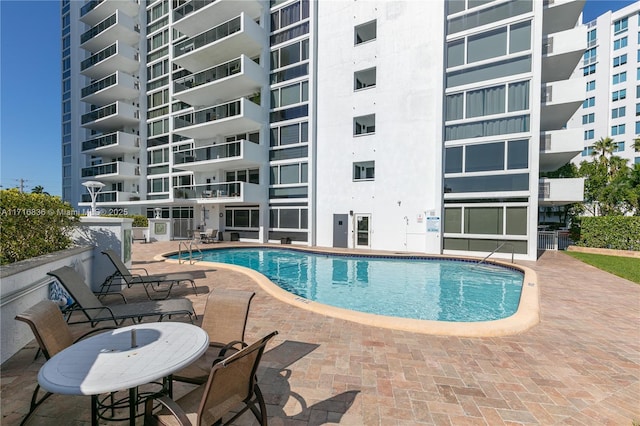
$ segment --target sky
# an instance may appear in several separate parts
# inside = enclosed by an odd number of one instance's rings
[[[20,187],[21,181],[25,191],[30,192],[35,186],[41,186],[52,195],[61,195],[61,53],[60,2],[56,0],[0,0],[0,185],[4,188]],[[629,0],[587,0],[584,9],[584,22],[588,22],[609,10],[614,11],[634,2]]]

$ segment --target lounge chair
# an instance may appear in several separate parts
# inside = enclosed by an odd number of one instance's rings
[[[83,323],[91,323],[92,328],[101,321],[113,321],[115,325],[119,325],[130,318],[134,323],[141,321],[143,317],[158,316],[160,322],[165,316],[180,315],[188,315],[192,323],[196,315],[191,301],[185,298],[180,298],[168,300],[131,303],[105,306],[90,289],[79,274],[72,267],[65,266],[47,273],[49,275],[55,277],[66,290],[74,300],[74,304],[67,310],[69,314],[67,320],[68,324]],[[71,317],[75,311],[81,311],[87,319],[71,322]]]
[[[112,329],[116,327],[108,327],[93,329],[74,340],[73,336],[57,304],[49,300],[45,300],[38,303],[15,317],[16,320],[27,323],[31,329],[39,346],[38,353],[42,352],[47,360],[79,340],[89,335],[109,329]],[[21,425],[25,424],[34,412],[52,393],[47,392],[38,400],[38,394],[41,387],[37,384],[32,396],[30,406],[30,410],[22,421]]]
[[[250,303],[256,293],[247,291],[223,289],[214,289],[208,295],[201,326],[209,334],[209,349],[199,358],[195,362],[173,374],[173,379],[179,381],[195,384],[202,384],[206,382],[212,365],[216,359],[222,358],[245,347],[244,338]]]
[[[152,294],[160,294],[160,299],[165,299],[169,297],[172,287],[181,282],[190,282],[195,294],[197,295],[197,290],[193,275],[188,273],[176,273],[168,274],[150,275],[146,269],[142,268],[137,268],[129,269],[122,261],[118,255],[112,250],[106,250],[101,252],[108,257],[116,269],[114,273],[108,277],[102,285],[99,294],[110,293],[112,285],[119,284],[124,281],[128,288],[137,284],[142,285],[149,299],[158,300],[158,298],[152,296]],[[144,275],[131,273],[135,270],[139,270],[144,271]]]
[[[267,426],[267,416],[266,405],[261,391],[257,383],[256,372],[268,341],[279,333],[275,331],[261,339],[228,357],[215,363],[211,369],[206,383],[198,387],[175,401],[166,396],[152,395],[145,401],[145,425],[204,425],[227,425],[231,424],[246,411],[250,409],[260,424]],[[153,414],[155,402],[159,402],[165,408]],[[241,407],[241,404],[245,405],[229,419],[225,418],[235,409]]]
[[[200,241],[203,243],[209,243],[218,242],[218,238],[217,237],[218,233],[218,229],[206,229],[206,231],[200,235]]]

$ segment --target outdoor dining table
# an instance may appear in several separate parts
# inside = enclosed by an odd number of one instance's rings
[[[134,426],[137,413],[138,386],[162,379],[170,384],[170,377],[172,373],[181,369],[197,359],[205,352],[208,346],[208,335],[204,330],[191,324],[176,322],[158,322],[139,324],[116,329],[79,341],[55,355],[42,366],[38,375],[38,382],[43,389],[53,393],[71,395],[92,395],[92,425],[98,425],[99,413],[99,395],[128,389],[129,423]]]

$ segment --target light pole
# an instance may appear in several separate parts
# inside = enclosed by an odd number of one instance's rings
[[[104,183],[97,181],[86,181],[81,184],[86,187],[91,197],[91,211],[89,216],[99,216],[96,207],[96,198],[98,193],[105,185]]]

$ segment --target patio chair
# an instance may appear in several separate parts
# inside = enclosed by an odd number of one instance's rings
[[[55,302],[49,300],[45,300],[38,303],[15,317],[16,320],[24,322],[29,325],[34,335],[39,346],[36,357],[41,351],[47,360],[79,340],[89,335],[109,329],[112,329],[116,327],[106,327],[93,329],[79,337],[75,340],[58,306]],[[30,410],[22,421],[21,425],[25,424],[34,412],[52,393],[47,392],[38,400],[38,394],[41,386],[37,384],[32,396],[30,404]]]
[[[217,237],[218,233],[218,229],[206,229],[206,231],[200,235],[200,241],[203,243],[209,243],[218,242],[218,238]]]
[[[90,323],[93,328],[101,321],[112,321],[118,326],[128,319],[139,322],[145,317],[158,316],[160,322],[165,316],[180,315],[188,315],[191,322],[196,315],[191,301],[185,298],[167,300],[131,303],[105,306],[90,289],[79,274],[72,267],[65,266],[47,273],[47,274],[56,278],[74,300],[74,304],[67,310],[68,314],[67,322],[71,324],[82,323]],[[70,322],[72,314],[76,311],[81,311],[87,319]]]
[[[268,341],[279,333],[275,331],[270,334],[230,356],[215,363],[211,369],[206,383],[193,390],[175,401],[166,396],[150,396],[145,403],[144,425],[211,425],[215,424],[228,425],[232,423],[241,415],[250,409],[260,424],[266,426],[267,422],[266,404],[257,382],[256,372]],[[233,410],[239,408],[241,404],[245,405],[229,419],[223,422],[224,417]],[[154,402],[158,402],[165,408],[153,415]]]
[[[218,359],[225,357],[228,351],[235,352],[246,346],[244,338],[250,303],[256,293],[247,291],[224,289],[215,289],[208,295],[201,327],[209,334],[209,349],[195,362],[173,374],[173,379],[179,381],[195,384],[202,384],[206,382],[213,363]]]
[[[116,269],[114,273],[108,277],[102,285],[99,294],[108,293],[112,292],[110,288],[113,285],[121,282],[122,279],[129,289],[134,285],[138,284],[142,285],[149,299],[154,300],[159,300],[151,295],[158,292],[162,295],[161,299],[168,299],[173,285],[182,282],[190,282],[195,294],[198,294],[193,275],[188,273],[178,273],[155,275],[150,275],[145,268],[135,268],[129,269],[122,261],[116,252],[110,249],[101,252],[108,257]],[[144,275],[131,273],[134,269],[144,271]],[[167,285],[167,288],[161,289],[160,285]],[[152,293],[148,292],[151,287]]]

